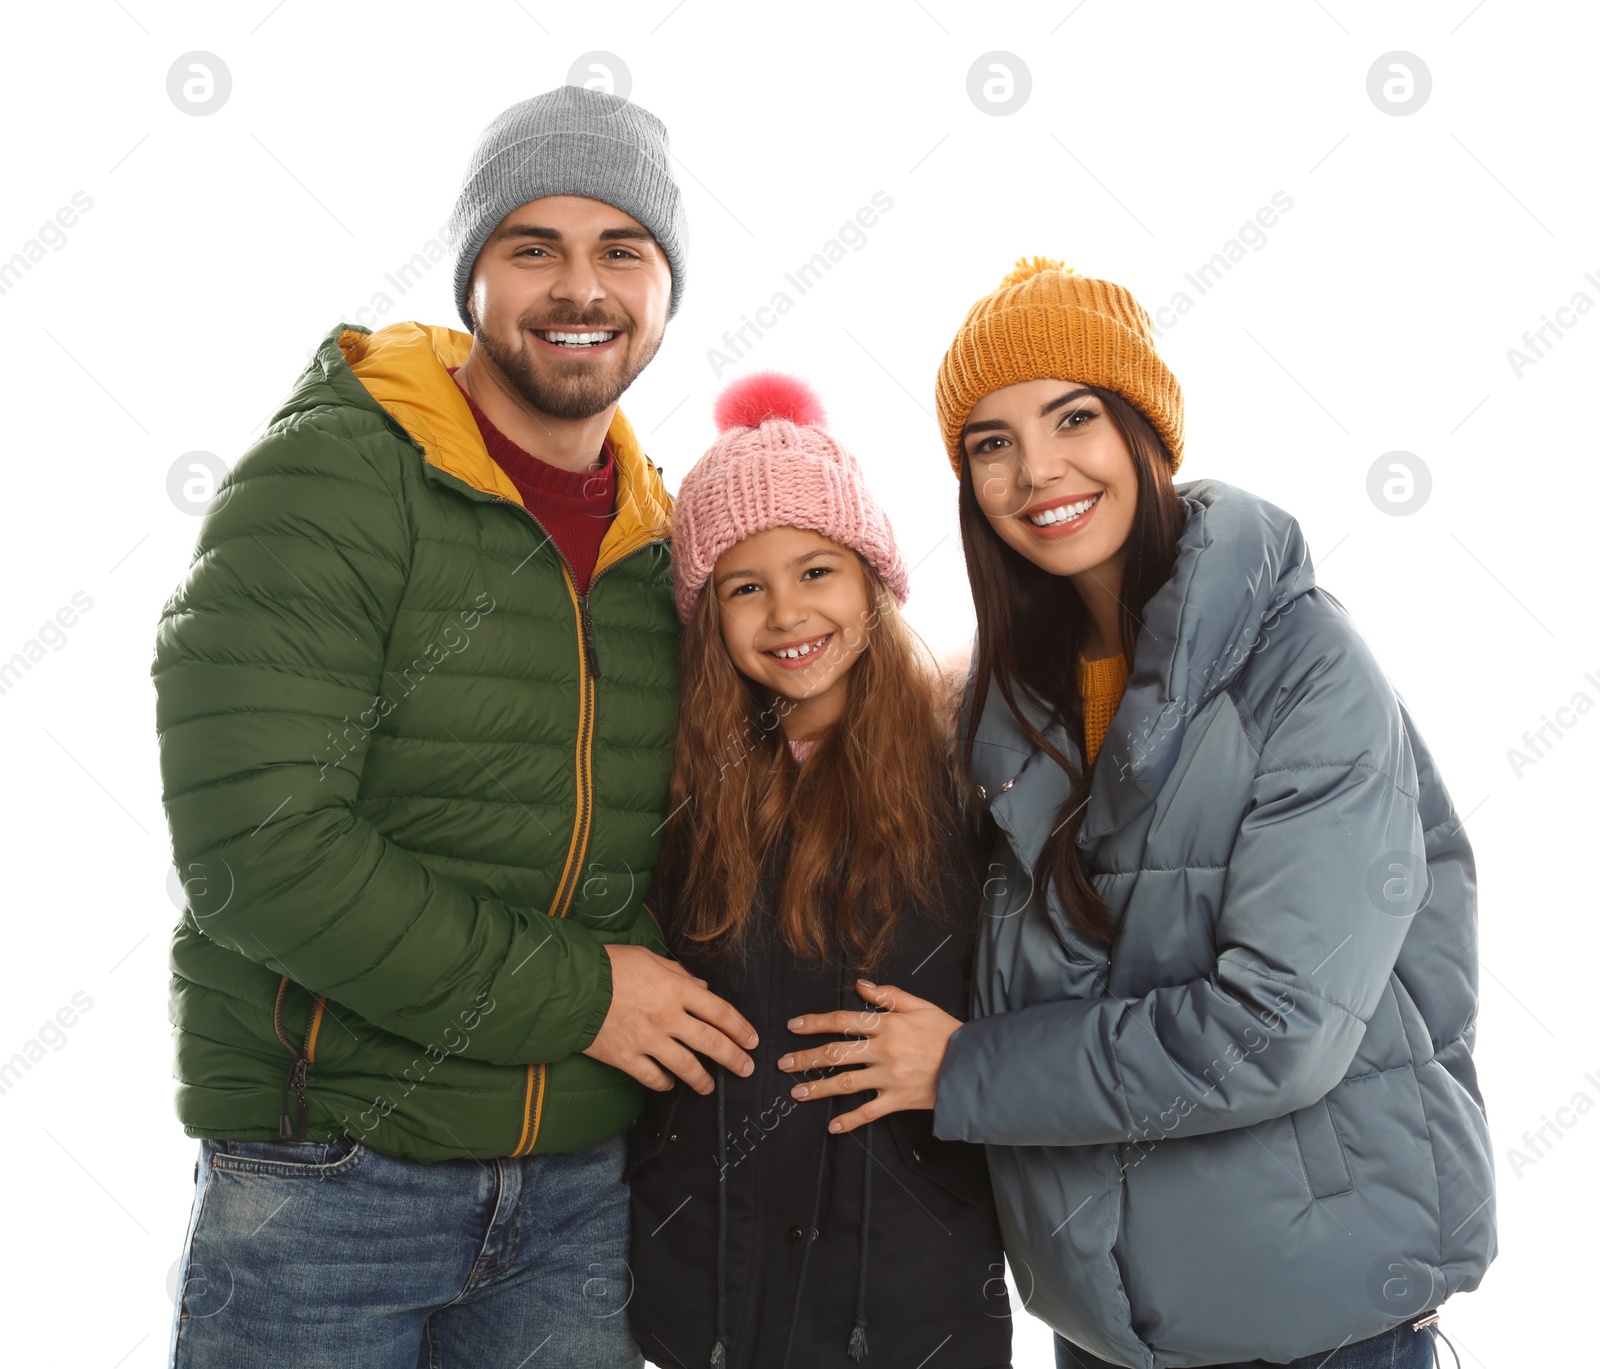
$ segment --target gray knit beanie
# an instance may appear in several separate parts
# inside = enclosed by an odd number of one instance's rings
[[[509,107],[488,126],[476,146],[447,230],[455,249],[454,287],[458,311],[469,331],[473,325],[467,307],[471,272],[480,249],[505,217],[520,206],[544,196],[566,194],[596,199],[627,213],[653,234],[667,259],[672,278],[669,317],[677,311],[683,290],[686,226],[680,192],[670,171],[667,132],[660,120],[636,104],[610,93],[568,84]]]

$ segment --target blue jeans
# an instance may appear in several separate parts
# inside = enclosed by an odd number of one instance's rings
[[[635,1369],[643,1363],[624,1312],[633,1288],[627,1264],[630,1195],[621,1177],[626,1141],[620,1136],[578,1152],[481,1161],[465,1159],[427,1165],[383,1155],[348,1137],[330,1143],[203,1140],[183,1260],[169,1362],[173,1369],[252,1369],[288,1365],[303,1369],[454,1369],[458,1366],[560,1365],[567,1369]]]
[[[1433,1369],[1435,1362],[1431,1330],[1412,1331],[1409,1320],[1380,1335],[1319,1354],[1297,1359],[1286,1365],[1274,1365],[1261,1361],[1215,1366],[1215,1369]],[[1078,1348],[1057,1334],[1054,1339],[1057,1369],[1117,1369],[1111,1365]]]

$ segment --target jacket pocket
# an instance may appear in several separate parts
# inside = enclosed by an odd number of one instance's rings
[[[933,1182],[964,1204],[976,1204],[993,1201],[985,1147],[980,1144],[947,1140],[934,1136],[932,1128],[934,1113],[930,1110],[893,1112],[887,1119],[904,1169]]]
[[[624,1182],[629,1181],[640,1166],[659,1156],[673,1138],[672,1125],[687,1086],[679,1079],[670,1091],[663,1093],[653,1091],[644,1111],[627,1131],[627,1157],[622,1177]]]
[[[1346,1154],[1328,1100],[1325,1098],[1290,1115],[1309,1191],[1315,1200],[1352,1192],[1354,1185]]]

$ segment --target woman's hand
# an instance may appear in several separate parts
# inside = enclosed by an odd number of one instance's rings
[[[779,1070],[798,1072],[833,1066],[854,1066],[822,1079],[797,1084],[790,1092],[794,1098],[808,1100],[875,1089],[877,1096],[861,1106],[830,1121],[830,1132],[843,1133],[895,1111],[934,1108],[937,1096],[937,1077],[949,1039],[963,1023],[937,1006],[894,987],[857,980],[859,996],[885,1011],[833,1011],[789,1020],[788,1029],[799,1034],[845,1034],[853,1038],[784,1056],[777,1062]]]

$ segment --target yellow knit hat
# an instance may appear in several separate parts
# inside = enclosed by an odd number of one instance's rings
[[[1117,392],[1146,417],[1171,454],[1173,471],[1182,462],[1183,402],[1179,384],[1156,352],[1150,319],[1144,308],[1119,284],[1080,275],[1053,258],[1021,258],[995,291],[973,304],[939,367],[935,399],[950,462],[958,477],[961,469],[961,430],[978,401],[996,388],[1045,377],[1072,380]]]

